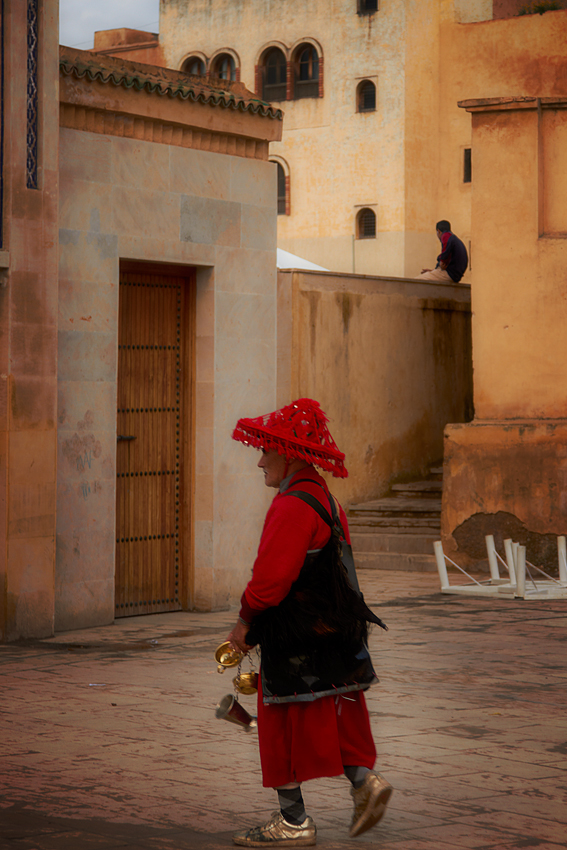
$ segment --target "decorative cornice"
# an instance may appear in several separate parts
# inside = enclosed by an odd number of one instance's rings
[[[282,112],[257,98],[240,83],[207,79],[164,68],[62,47],[60,51],[60,127],[117,136],[256,159],[267,160],[269,142],[281,139],[282,125]]]
[[[268,160],[268,142],[264,140],[239,136],[178,125],[146,117],[138,117],[108,110],[96,109],[80,105],[60,103],[60,126],[65,128],[148,141],[176,146],[263,160]]]
[[[60,71],[65,76],[71,76],[91,82],[98,82],[173,98],[246,112],[272,119],[282,120],[283,112],[256,98],[241,84],[223,81],[223,87],[214,86],[201,77],[191,76],[172,70],[125,60],[120,57],[101,56],[90,52],[60,47]]]
[[[542,97],[530,96],[509,96],[505,97],[498,97],[471,99],[459,101],[458,106],[470,112],[486,112],[505,111],[525,109],[535,110],[539,108],[546,109],[562,109],[567,108],[567,97],[561,96]]]

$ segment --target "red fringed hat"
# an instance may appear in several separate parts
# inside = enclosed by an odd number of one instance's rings
[[[238,421],[232,437],[236,440],[248,445],[268,451],[275,451],[289,459],[299,459],[328,471],[335,477],[345,478],[349,475],[344,465],[344,455],[337,447],[326,425],[328,419],[315,400],[304,398],[295,401],[279,410],[256,418],[243,418]]]

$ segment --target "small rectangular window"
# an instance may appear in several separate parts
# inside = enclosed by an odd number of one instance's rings
[[[378,0],[358,0],[358,14],[365,15],[374,13],[378,11]]]
[[[468,183],[472,182],[472,152],[471,148],[465,148],[463,154],[463,182]]]

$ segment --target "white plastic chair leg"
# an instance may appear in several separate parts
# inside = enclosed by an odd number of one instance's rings
[[[504,541],[504,545],[505,549],[506,559],[510,576],[510,582],[512,585],[516,585],[516,572],[515,568],[512,544],[512,540],[509,538]]]
[[[500,581],[500,576],[493,535],[486,535],[485,538],[488,559],[490,570],[491,580],[496,581]]]
[[[517,544],[517,562],[516,566],[517,590],[516,595],[525,598],[526,563],[526,547]]]
[[[440,580],[441,590],[445,589],[449,587],[449,583],[445,559],[441,541],[434,541],[434,548],[436,560]]]
[[[567,553],[566,540],[565,536],[559,536],[557,540],[559,573],[560,582],[567,584]]]

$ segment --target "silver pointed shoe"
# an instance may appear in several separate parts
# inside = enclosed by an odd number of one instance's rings
[[[350,790],[354,801],[354,813],[349,833],[350,837],[355,837],[367,831],[379,822],[382,818],[393,790],[392,786],[380,775],[373,772],[369,772],[360,788]]]
[[[311,817],[307,817],[302,824],[297,826],[287,823],[280,811],[276,811],[265,825],[239,831],[233,835],[233,843],[240,846],[257,847],[265,847],[271,845],[278,845],[288,847],[316,845],[316,827]]]

